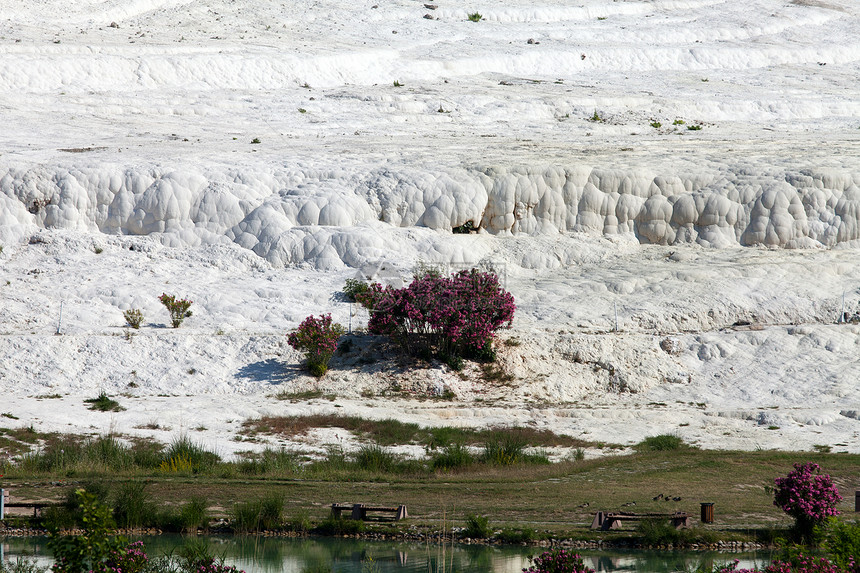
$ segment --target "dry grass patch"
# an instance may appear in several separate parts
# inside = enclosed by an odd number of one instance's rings
[[[343,416],[336,414],[317,414],[305,416],[268,416],[243,422],[243,433],[248,436],[266,434],[289,438],[305,435],[312,429],[338,427],[381,445],[398,445],[421,444],[432,448],[443,447],[449,444],[482,445],[491,442],[514,439],[529,447],[588,447],[596,444],[575,437],[556,434],[550,431],[524,427],[499,427],[480,430],[450,427],[424,427],[411,423],[404,423],[393,419],[371,420],[355,416]]]

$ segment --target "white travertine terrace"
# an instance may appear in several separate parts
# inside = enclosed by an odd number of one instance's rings
[[[708,247],[760,246],[792,248],[828,248],[860,239],[860,172],[831,170],[751,175],[724,170],[712,173],[661,175],[644,170],[546,167],[538,168],[499,167],[431,172],[418,170],[355,172],[276,172],[263,176],[254,173],[177,171],[140,173],[118,167],[114,169],[38,170],[8,170],[0,179],[5,234],[17,229],[54,228],[127,235],[157,235],[164,244],[178,247],[234,241],[279,267],[307,263],[319,268],[359,267],[379,258],[382,249],[414,256],[428,239],[434,243],[438,262],[461,262],[456,248],[446,249],[444,236],[415,235],[410,250],[398,228],[425,227],[444,235],[468,221],[490,235],[550,235],[570,232],[597,235],[630,235],[640,242],[667,245],[694,243]]]
[[[0,0],[0,414],[0,425],[149,436],[168,443],[175,433],[206,426],[197,436],[226,455],[257,445],[232,440],[242,419],[334,409],[329,401],[293,404],[272,400],[271,394],[320,388],[348,413],[435,425],[529,424],[604,442],[634,443],[649,435],[673,432],[702,447],[860,450],[860,324],[839,323],[839,317],[860,318],[860,6],[856,0],[486,0],[463,2],[399,0]],[[368,321],[338,295],[346,279],[361,274],[407,279],[418,262],[491,265],[500,271],[519,308],[499,363],[516,378],[511,387],[487,385],[476,367],[460,375],[442,366],[401,372],[395,364],[376,364],[367,336],[319,382],[304,375],[284,335],[308,315],[328,314],[357,330]],[[179,330],[167,328],[160,293],[191,298],[194,314]],[[100,419],[81,403],[101,390],[119,396],[127,410]],[[451,390],[453,402],[376,398],[394,386],[421,396]],[[146,316],[141,331],[127,333],[121,312],[134,307]],[[480,231],[466,236],[451,231],[469,221]]]

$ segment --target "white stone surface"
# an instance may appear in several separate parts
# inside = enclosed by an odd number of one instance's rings
[[[810,449],[816,443],[859,452],[858,326],[835,324],[844,307],[852,315],[860,303],[860,87],[860,8],[852,1],[589,0],[574,6],[551,0],[424,6],[422,2],[118,0],[0,2],[0,342],[0,388],[5,394],[0,425],[33,424],[40,429],[170,436],[193,430],[225,454],[255,446],[231,440],[242,419],[257,415],[331,409],[433,424],[529,423],[602,441],[632,443],[647,435],[670,432],[707,447]],[[273,400],[270,394],[313,387],[283,335],[309,314],[329,312],[346,324],[350,310],[335,295],[356,270],[406,276],[417,261],[495,265],[519,303],[512,335],[521,345],[504,347],[503,363],[517,378],[512,387],[485,387],[475,370],[468,381],[439,368],[416,374],[353,367],[334,370],[319,386],[341,398],[294,405]],[[459,398],[453,404],[371,398],[395,382],[424,395],[448,386]],[[180,330],[171,330],[156,297],[163,292],[194,299],[194,314]],[[81,402],[101,390],[125,395],[126,412],[94,416]],[[126,339],[121,310],[142,308],[146,326]],[[470,220],[482,231],[467,236],[450,232]],[[171,431],[145,429],[153,420]]]

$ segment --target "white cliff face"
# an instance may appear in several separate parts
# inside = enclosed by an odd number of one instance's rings
[[[696,244],[709,247],[761,246],[791,248],[828,248],[860,239],[860,172],[830,169],[750,175],[727,169],[712,173],[660,175],[646,169],[632,170],[548,167],[497,167],[483,169],[338,171],[320,173],[277,171],[264,175],[258,173],[190,170],[142,173],[126,168],[51,169],[43,167],[8,171],[0,180],[4,201],[4,231],[11,239],[37,228],[69,229],[110,234],[158,236],[163,243],[177,247],[234,242],[279,267],[308,263],[318,268],[360,267],[378,259],[384,251],[415,258],[432,243],[435,262],[477,262],[475,258],[463,260],[451,230],[468,222],[487,235],[548,236],[574,232],[600,236],[626,235],[642,243],[669,245]],[[415,228],[408,238],[402,230]]]
[[[148,432],[154,418],[177,430],[199,426],[227,454],[240,419],[290,409],[266,396],[320,385],[351,412],[435,424],[529,423],[604,441],[634,442],[649,434],[673,432],[707,447],[809,448],[823,442],[858,451],[857,326],[835,322],[860,310],[860,86],[860,7],[850,0],[630,1],[482,0],[470,6],[397,0],[386,2],[212,0],[0,1],[0,387],[21,423],[52,430]],[[336,294],[355,273],[405,279],[418,261],[495,267],[518,302],[517,316],[501,362],[517,378],[513,387],[487,388],[475,370],[467,381],[443,368],[395,374],[349,357],[319,384],[305,376],[283,335],[308,315],[329,312],[342,324],[365,325]],[[459,398],[452,404],[370,402],[361,393],[379,393],[395,382],[422,395],[448,386]],[[102,390],[128,394],[134,406],[108,420],[94,419],[80,401]],[[164,292],[194,299],[194,315],[178,330],[169,329],[157,296]],[[142,309],[144,329],[125,336],[122,310]],[[469,222],[478,233],[452,233]]]

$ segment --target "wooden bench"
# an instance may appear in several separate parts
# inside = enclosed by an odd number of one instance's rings
[[[6,510],[9,508],[32,508],[34,518],[39,516],[44,508],[60,506],[63,504],[47,502],[11,502],[10,490],[4,489],[0,489],[0,520],[6,519]]]
[[[677,529],[689,527],[689,514],[685,512],[679,511],[671,513],[641,513],[619,512],[606,512],[598,511],[595,516],[590,529],[598,529],[602,530],[619,529],[624,521],[637,521],[646,520],[669,519],[674,527]]]
[[[331,507],[331,512],[333,517],[337,518],[341,517],[342,512],[349,511],[351,519],[364,521],[373,520],[389,520],[398,521],[404,519],[409,516],[405,505],[400,505],[397,507],[390,507],[376,506],[363,504],[333,503]],[[369,511],[375,515],[368,515]]]

